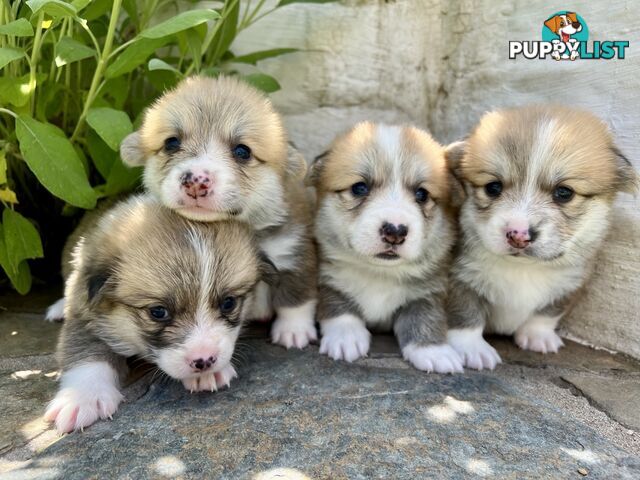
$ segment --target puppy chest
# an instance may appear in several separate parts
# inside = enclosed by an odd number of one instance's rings
[[[363,319],[368,326],[380,329],[390,329],[392,325],[394,312],[400,307],[414,299],[415,294],[410,287],[397,281],[377,278],[373,275],[355,271],[342,271],[340,272],[333,272],[329,275],[324,277],[331,286],[357,304],[364,318]]]

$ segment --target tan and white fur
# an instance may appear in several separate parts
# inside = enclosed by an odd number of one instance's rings
[[[250,229],[241,223],[225,221],[208,224],[188,221],[148,196],[138,196],[121,203],[109,211],[79,239],[73,255],[72,271],[66,283],[65,296],[65,318],[57,353],[62,372],[59,391],[47,408],[45,418],[54,423],[60,433],[82,429],[98,420],[111,417],[123,399],[120,386],[127,373],[126,358],[133,357],[149,361],[170,377],[179,380],[190,391],[214,391],[228,385],[237,374],[231,362],[236,342],[257,284],[263,278],[272,278],[276,270],[261,256]]]
[[[563,343],[554,328],[576,299],[577,294],[590,275],[597,254],[608,232],[612,204],[617,191],[634,191],[637,187],[637,176],[630,164],[617,149],[607,128],[599,119],[585,111],[559,106],[531,106],[487,113],[466,141],[449,146],[447,156],[451,168],[463,184],[467,195],[460,213],[460,239],[453,268],[449,307],[449,342],[461,355],[466,366],[477,369],[492,368],[500,361],[498,354],[482,337],[484,331],[515,336],[515,342],[522,348],[542,353],[557,352]]]
[[[460,359],[453,349],[446,344],[446,322],[444,309],[450,249],[454,241],[454,223],[447,206],[449,199],[449,180],[444,157],[444,149],[425,132],[410,126],[393,126],[364,122],[336,139],[328,152],[314,161],[309,179],[317,190],[318,200],[315,228],[320,254],[318,317],[322,335],[319,351],[337,360],[353,361],[368,354],[372,330],[394,331],[405,359],[419,370],[445,372],[462,371]]]
[[[279,270],[279,284],[272,288],[263,283],[249,315],[249,319],[270,320],[276,314],[271,334],[273,341],[286,347],[303,348],[317,337],[314,322],[316,295],[316,256],[311,230],[311,205],[303,181],[306,170],[305,160],[293,147],[289,146],[281,118],[265,95],[236,78],[222,76],[217,78],[193,77],[187,79],[156,101],[146,112],[140,130],[126,137],[121,146],[121,157],[128,165],[144,165],[144,187],[163,204],[185,217],[195,221],[210,222],[233,219],[248,223],[259,238],[262,249]],[[52,309],[50,317],[58,313]]]

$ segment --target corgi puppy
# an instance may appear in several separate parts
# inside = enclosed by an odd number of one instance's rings
[[[62,372],[59,391],[47,408],[45,419],[54,423],[60,433],[75,431],[111,416],[123,398],[119,386],[126,374],[126,358],[131,357],[141,358],[153,363],[168,376],[181,381],[188,391],[214,391],[227,385],[237,375],[231,362],[236,342],[257,284],[260,280],[273,278],[275,270],[260,254],[250,229],[241,223],[224,221],[213,224],[190,222],[147,196],[138,196],[116,206],[105,214],[78,243],[73,254],[72,271],[66,283],[65,318],[57,353]]]
[[[523,349],[544,353],[555,352],[564,344],[555,331],[558,322],[575,300],[578,292],[591,273],[597,253],[607,233],[613,200],[618,191],[635,191],[638,183],[636,172],[616,147],[606,126],[589,112],[558,106],[529,106],[486,114],[466,141],[449,146],[446,155],[451,168],[463,185],[467,195],[460,212],[461,238],[453,267],[448,309],[449,319],[448,341],[461,356],[466,366],[477,369],[492,368],[501,360],[496,352],[482,337],[484,331],[515,336],[515,343]]]
[[[186,218],[204,222],[233,219],[245,222],[251,226],[258,238],[262,251],[273,261],[279,272],[279,285],[271,289],[264,283],[260,284],[256,301],[249,314],[249,318],[267,320],[277,313],[271,334],[273,342],[284,346],[302,348],[317,338],[314,321],[316,298],[316,255],[311,229],[311,204],[303,181],[307,165],[303,157],[288,144],[281,118],[265,95],[236,78],[222,76],[217,78],[194,77],[186,79],[176,89],[165,94],[147,110],[141,128],[121,142],[121,157],[128,165],[145,165],[144,184],[147,190],[163,204]]]
[[[413,127],[384,125],[364,122],[335,140],[329,151],[317,159],[311,168],[309,182],[316,187],[318,198],[315,231],[320,253],[318,317],[321,333],[320,352],[338,360],[353,361],[368,354],[372,329],[394,332],[406,360],[418,369],[445,373],[463,371],[458,354],[446,343],[445,300],[450,251],[454,241],[454,222],[448,209],[449,183],[443,148],[425,132]]]

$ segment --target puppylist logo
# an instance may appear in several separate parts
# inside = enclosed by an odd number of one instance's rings
[[[545,59],[549,57],[557,61],[566,60],[574,61],[578,59],[625,59],[625,51],[629,46],[629,42],[621,40],[609,40],[588,42],[589,32],[587,25],[583,18],[575,12],[565,11],[560,11],[547,18],[543,23],[541,35],[543,41],[509,41],[509,59],[515,59],[520,56],[529,59]]]

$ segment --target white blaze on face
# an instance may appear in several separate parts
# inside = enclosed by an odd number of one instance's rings
[[[207,360],[213,357],[215,361],[209,371],[217,372],[229,366],[240,330],[239,326],[232,326],[222,318],[210,296],[215,278],[211,269],[215,262],[212,253],[198,231],[191,230],[191,242],[198,255],[200,266],[199,284],[192,287],[199,290],[198,305],[195,316],[195,322],[191,324],[187,328],[185,339],[182,343],[156,351],[157,365],[170,376],[177,379],[183,379],[199,375],[201,373],[193,368],[192,363],[199,359]]]
[[[159,197],[163,204],[170,208],[175,209],[188,218],[210,221],[219,220],[227,217],[230,211],[236,209],[237,191],[237,175],[236,166],[227,146],[213,140],[208,145],[206,151],[195,157],[181,161],[172,166],[164,178],[158,178],[161,174],[153,169],[158,167],[156,161],[147,168],[145,175],[147,186],[159,182]],[[188,175],[195,177],[206,177],[209,181],[209,187],[206,195],[195,198],[190,197],[183,185],[183,179]]]
[[[403,244],[396,247],[395,251],[403,258],[412,259],[421,254],[424,232],[424,218],[414,196],[407,188],[401,168],[402,148],[401,127],[381,126],[377,127],[376,134],[377,145],[384,154],[377,160],[388,164],[388,169],[391,173],[382,187],[374,186],[368,199],[355,220],[346,226],[350,239],[349,244],[357,251],[368,256],[374,256],[389,249],[389,245],[383,242],[381,231],[385,222],[397,226],[404,225],[409,231]]]

